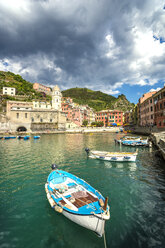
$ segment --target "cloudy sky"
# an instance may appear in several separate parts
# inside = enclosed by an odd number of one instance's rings
[[[142,94],[151,90],[163,87],[165,80],[165,0],[0,0],[0,70],[9,71],[19,74],[25,79],[31,82],[37,82],[51,86],[58,84],[62,90],[74,87],[86,87],[93,90],[98,90],[116,96],[123,93],[132,102],[136,103]]]

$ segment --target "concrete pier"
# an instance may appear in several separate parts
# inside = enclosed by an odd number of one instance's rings
[[[159,151],[165,161],[165,132],[161,132],[159,133],[152,133],[150,136],[151,139],[154,145],[158,147],[157,148],[159,149]]]

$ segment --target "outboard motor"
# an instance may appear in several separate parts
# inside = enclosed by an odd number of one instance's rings
[[[52,164],[51,168],[53,169],[51,170],[55,170],[59,167],[55,164]]]
[[[87,154],[88,157],[90,150],[89,148],[85,148],[85,150]]]

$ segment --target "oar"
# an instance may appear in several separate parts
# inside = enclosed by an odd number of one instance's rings
[[[67,204],[73,208],[73,210],[78,211],[78,208],[73,205],[69,200],[68,201],[66,197],[65,197],[55,189],[54,188],[55,193],[59,196],[57,197],[61,197]]]

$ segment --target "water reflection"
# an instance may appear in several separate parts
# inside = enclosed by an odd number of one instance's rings
[[[111,220],[106,223],[106,229],[107,247],[150,247],[157,248],[162,247],[165,242],[164,227],[165,210],[164,206],[165,194],[165,173],[163,167],[163,161],[155,156],[154,149],[144,148],[138,148],[138,158],[136,162],[111,162],[92,159],[88,159],[84,150],[87,147],[94,150],[107,151],[128,151],[132,152],[137,149],[133,147],[126,147],[115,145],[114,140],[118,134],[70,134],[42,135],[40,140],[19,141],[17,140],[5,141],[0,142],[0,226],[1,230],[0,235],[0,246],[5,247],[23,247],[27,248],[46,247],[74,247],[78,248],[83,247],[98,248],[103,247],[103,239],[99,239],[91,232],[71,222],[63,216],[56,213],[50,208],[45,195],[44,187],[47,177],[51,170],[50,165],[54,163],[58,164],[59,168],[72,173],[84,179],[97,189],[105,196],[109,196],[109,203],[111,207]]]

